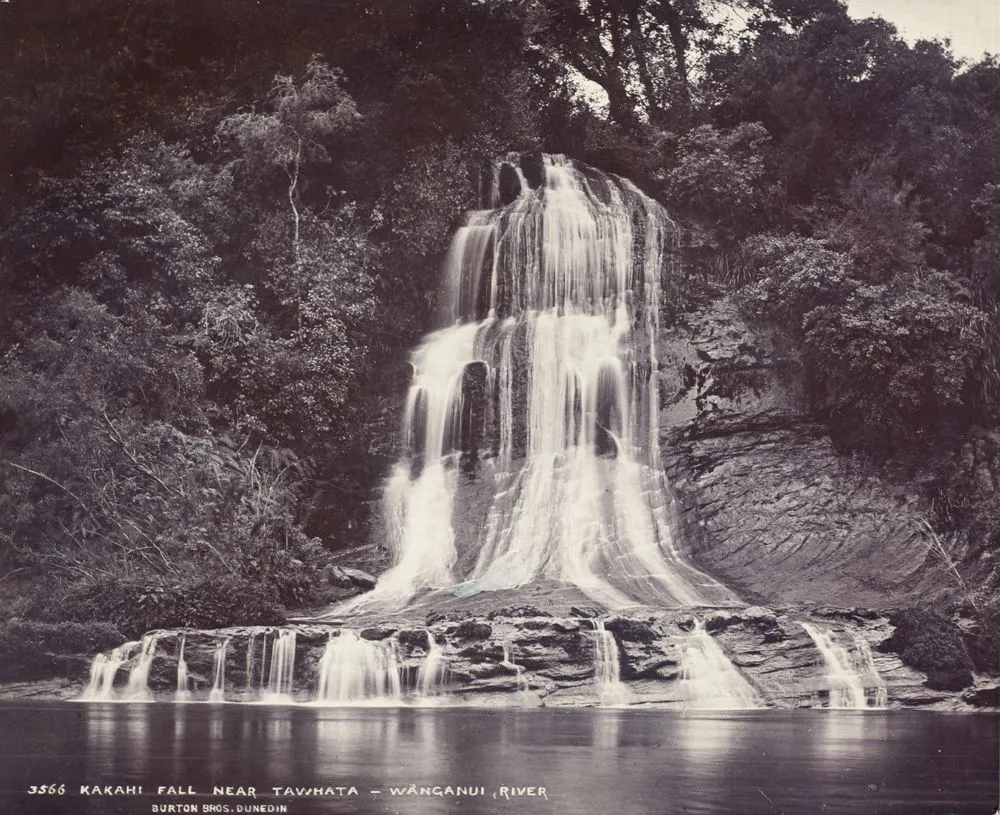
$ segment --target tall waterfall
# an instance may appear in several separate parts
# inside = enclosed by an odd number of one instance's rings
[[[685,644],[681,669],[682,679],[687,695],[686,706],[700,709],[746,709],[759,708],[761,704],[753,688],[730,661],[721,647],[705,629],[702,621],[697,621]]]
[[[444,268],[451,303],[448,325],[426,337],[411,359],[414,372],[403,419],[404,454],[387,481],[383,499],[394,563],[369,594],[340,609],[403,606],[424,589],[449,589],[460,594],[515,588],[539,579],[572,584],[606,607],[619,607],[643,602],[679,606],[733,603],[732,593],[685,561],[672,538],[669,491],[659,463],[657,342],[661,304],[661,277],[678,232],[662,208],[630,183],[557,156],[543,156],[538,166],[513,154],[495,168],[492,201],[499,203],[499,189],[515,190],[506,206],[472,212],[454,237]],[[452,516],[471,511],[463,495],[463,478],[474,472],[489,484],[489,505],[471,540],[459,532]]]

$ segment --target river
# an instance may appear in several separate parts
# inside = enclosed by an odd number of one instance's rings
[[[422,813],[612,813],[618,815],[661,813],[899,813],[904,814],[993,813],[998,803],[1000,716],[920,712],[811,710],[692,713],[664,710],[448,708],[345,708],[219,704],[91,704],[87,703],[0,704],[0,813],[127,815],[155,812]]]

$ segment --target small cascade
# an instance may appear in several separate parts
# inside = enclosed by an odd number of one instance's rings
[[[427,654],[418,671],[417,680],[417,694],[421,697],[435,696],[443,691],[447,677],[447,665],[444,658],[444,651],[443,646],[437,643],[432,633],[427,630],[428,644]]]
[[[699,709],[751,709],[761,707],[757,694],[728,658],[723,650],[705,629],[702,621],[696,621],[694,629],[686,639],[683,649],[683,658],[681,668],[681,679],[687,691],[686,706]]]
[[[180,702],[189,700],[191,695],[189,688],[189,682],[187,664],[184,655],[186,641],[186,637],[182,636],[180,642],[177,663],[177,676],[175,700]]]
[[[399,700],[401,696],[400,670],[397,644],[395,640],[371,641],[360,638],[354,631],[343,629],[338,636],[331,635],[319,664],[319,679],[316,701],[320,703],[338,704],[378,700]]]
[[[292,695],[294,678],[294,666],[296,651],[296,632],[292,630],[280,630],[272,643],[270,666],[267,684],[262,694],[268,697],[289,699]]]
[[[888,691],[884,681],[874,664],[874,657],[869,640],[857,632],[854,636],[855,649],[852,667],[863,680],[866,690],[866,695],[869,707],[884,708],[888,707]]]
[[[255,655],[254,651],[257,634],[254,631],[249,638],[247,646],[245,671],[246,681],[245,687],[246,691],[250,691],[252,687],[252,681],[255,664]]]
[[[130,673],[124,698],[133,701],[150,699],[151,695],[148,686],[148,679],[160,634],[145,634],[140,643],[140,653],[136,663]]]
[[[622,705],[630,703],[630,694],[627,687],[620,679],[620,663],[617,643],[612,632],[606,630],[604,621],[594,619],[595,633],[595,670],[594,679],[596,691],[601,705],[606,706]]]
[[[802,626],[807,632],[822,655],[826,668],[826,677],[829,688],[829,698],[828,707],[844,709],[864,709],[868,706],[864,683],[860,675],[852,666],[851,656],[845,648],[837,644],[831,631],[825,631],[810,623],[802,622]]]
[[[523,694],[529,691],[530,687],[527,678],[524,674],[524,667],[518,664],[513,661],[512,650],[511,644],[506,639],[503,643],[503,658],[501,665],[514,670],[516,675],[516,683],[519,694]]]
[[[216,644],[213,674],[213,684],[209,696],[209,701],[217,703],[224,701],[225,693],[225,675],[226,659],[231,638],[227,637]]]
[[[101,653],[96,656],[92,664],[88,685],[81,697],[83,701],[108,701],[113,698],[112,693],[115,678],[122,664],[130,658],[132,653],[141,644],[137,642],[129,642],[117,647],[107,654]]]

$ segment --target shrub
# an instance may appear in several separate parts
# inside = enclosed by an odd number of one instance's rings
[[[927,674],[927,687],[934,689],[956,691],[973,684],[973,662],[963,641],[961,631],[956,624],[936,611],[913,607],[897,610],[890,613],[890,622],[897,628],[892,636],[879,646],[879,650],[898,653],[904,663]]]

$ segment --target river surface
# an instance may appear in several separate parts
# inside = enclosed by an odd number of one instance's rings
[[[156,812],[421,813],[609,813],[613,815],[664,813],[899,813],[903,815],[966,813],[992,815],[998,806],[1000,719],[996,716],[903,711],[764,711],[696,714],[673,711],[596,709],[322,708],[218,704],[90,704],[70,703],[0,704],[0,813],[127,815]],[[30,795],[31,786],[54,785],[47,791]],[[81,786],[122,788],[81,792]],[[214,787],[240,787],[226,795]]]

